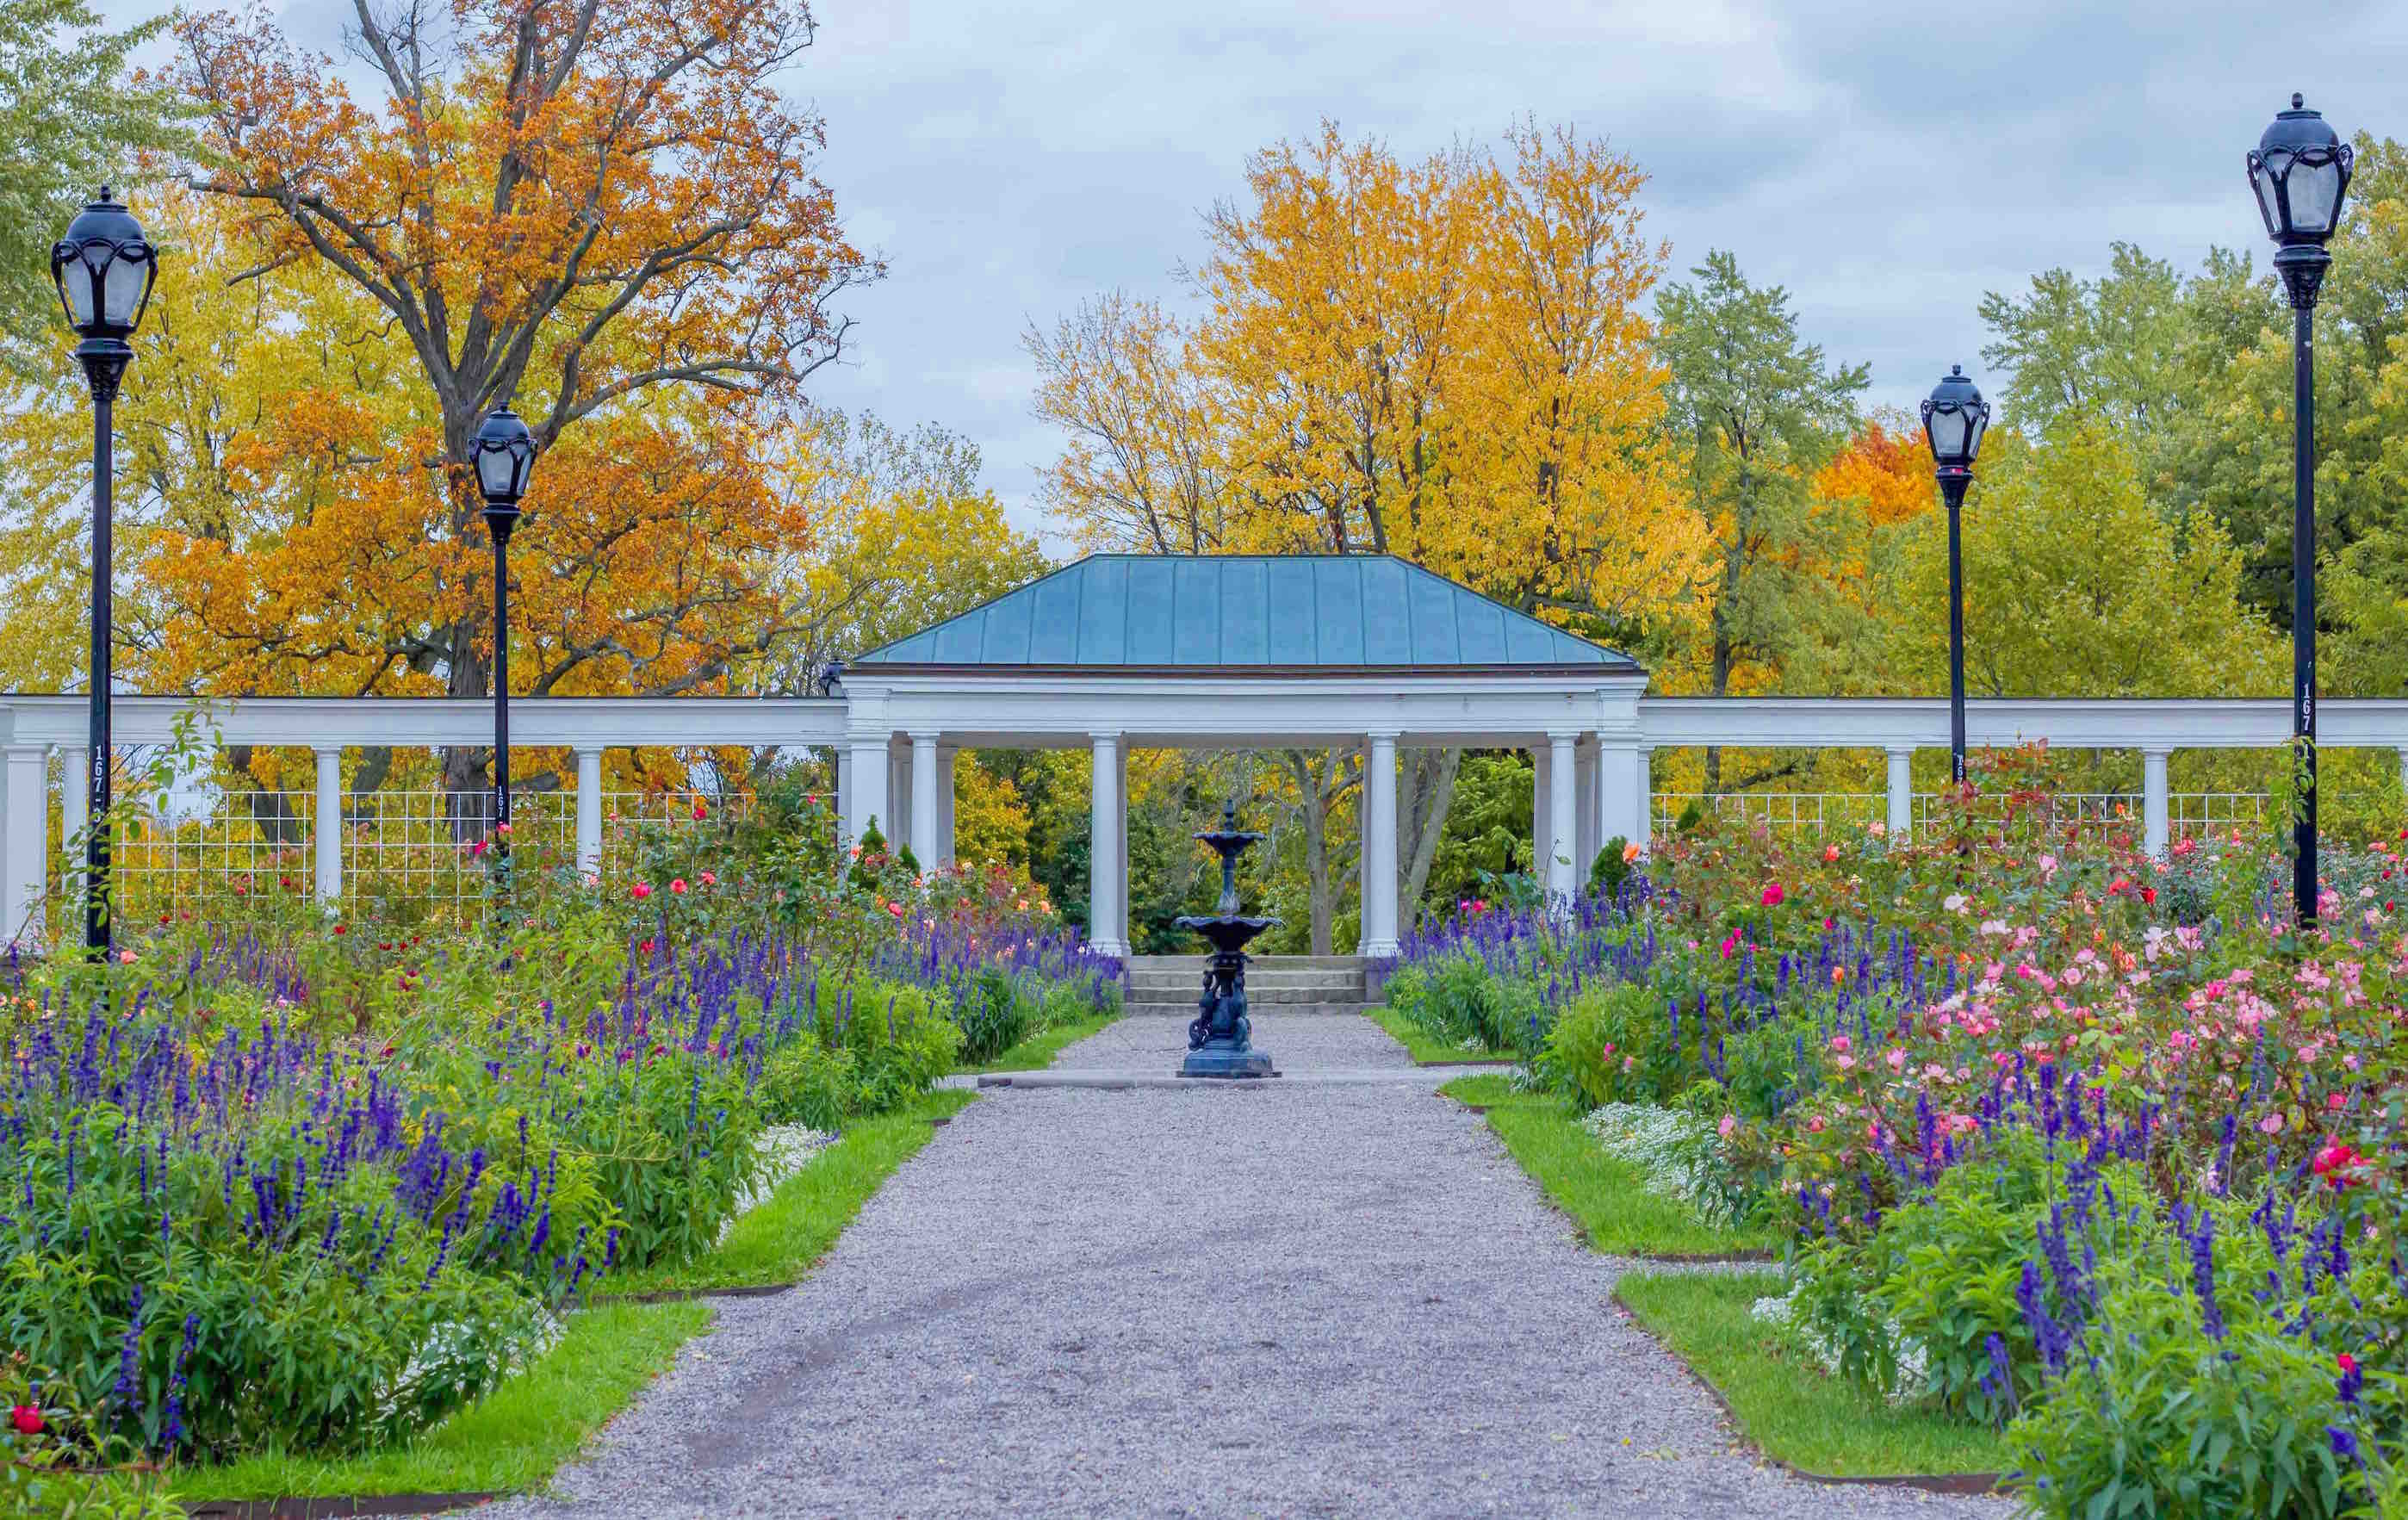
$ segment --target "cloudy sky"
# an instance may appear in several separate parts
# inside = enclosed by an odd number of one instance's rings
[[[814,383],[820,402],[953,428],[982,447],[990,482],[1025,525],[1039,527],[1032,490],[1058,440],[1027,409],[1034,382],[1018,337],[1109,287],[1175,298],[1177,266],[1198,253],[1198,209],[1239,190],[1247,154],[1329,118],[1411,158],[1459,137],[1489,141],[1520,112],[1605,136],[1649,170],[1649,229],[1670,241],[1676,272],[1726,247],[1753,279],[1786,284],[1807,332],[1835,358],[1870,363],[1874,402],[1910,402],[1955,360],[1979,372],[1978,297],[2054,265],[2096,271],[2117,237],[2188,265],[2216,242],[2260,248],[2241,160],[2274,110],[2300,89],[2343,129],[2408,134],[2408,0],[2072,4],[2060,0],[1919,6],[1830,0],[814,0],[822,32],[784,83],[828,124],[824,169],[856,242],[888,259],[891,278],[848,302],[859,323],[853,361]],[[293,0],[280,7],[295,36],[333,50],[351,4]],[[146,14],[143,0],[112,0],[111,12]]]
[[[1033,380],[1017,337],[1107,287],[1173,296],[1176,266],[1198,252],[1198,209],[1237,192],[1251,151],[1311,132],[1324,116],[1415,156],[1460,136],[1489,139],[1524,110],[1607,136],[1649,170],[1650,230],[1670,240],[1676,271],[1728,247],[1754,279],[1786,284],[1808,334],[1837,358],[1870,362],[1876,402],[1916,398],[1953,360],[1978,366],[1977,298],[2054,265],[2096,270],[2119,237],[2188,264],[2214,243],[2259,245],[2242,155],[2294,88],[2347,131],[2408,132],[2408,2],[2083,6],[2045,0],[1921,7],[1813,0],[1236,0],[1194,7],[1138,1],[820,0],[821,34],[790,85],[827,118],[825,174],[858,241],[888,257],[890,280],[851,303],[860,323],[857,363],[817,384],[822,401],[955,428],[981,444],[994,486],[1032,526],[1034,480],[1057,440],[1027,409]]]

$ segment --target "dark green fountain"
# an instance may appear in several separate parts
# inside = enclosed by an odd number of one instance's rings
[[[1243,946],[1279,922],[1276,918],[1241,917],[1235,876],[1237,857],[1264,836],[1238,830],[1235,799],[1226,804],[1221,829],[1195,834],[1194,838],[1214,850],[1222,859],[1223,884],[1216,913],[1211,917],[1182,916],[1175,925],[1197,932],[1211,943],[1213,953],[1206,971],[1197,1017],[1189,1026],[1190,1050],[1181,1068],[1181,1076],[1229,1079],[1264,1078],[1277,1075],[1270,1055],[1251,1046],[1244,978],[1248,958]]]

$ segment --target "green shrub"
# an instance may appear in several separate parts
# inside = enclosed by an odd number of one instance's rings
[[[961,1058],[973,1065],[987,1063],[1028,1035],[1034,1016],[1030,1005],[1021,996],[1011,978],[998,968],[986,967],[958,989],[952,1017],[962,1032]]]

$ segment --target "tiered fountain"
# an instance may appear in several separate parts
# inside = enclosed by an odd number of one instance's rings
[[[1226,804],[1221,829],[1193,836],[1221,855],[1224,883],[1214,916],[1182,916],[1175,925],[1197,932],[1213,946],[1213,954],[1206,970],[1197,1018],[1189,1025],[1190,1050],[1179,1074],[1189,1077],[1257,1078],[1278,1075],[1268,1054],[1252,1047],[1243,977],[1248,960],[1243,946],[1280,921],[1276,919],[1240,916],[1235,875],[1237,857],[1264,836],[1238,830],[1234,798]]]

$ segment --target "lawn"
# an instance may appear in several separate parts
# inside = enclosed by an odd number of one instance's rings
[[[985,1064],[957,1068],[959,1074],[1039,1070],[1049,1067],[1061,1050],[1107,1027],[1119,1016],[1115,1013],[1101,1012],[1042,1030],[1010,1047]]]
[[[1484,1051],[1469,1051],[1448,1044],[1400,1011],[1382,1004],[1366,1011],[1381,1027],[1406,1047],[1417,1064],[1426,1066],[1445,1066],[1473,1064],[1514,1065],[1516,1058]]]
[[[1513,1092],[1509,1077],[1485,1075],[1455,1079],[1440,1089],[1440,1094],[1486,1110],[1486,1120],[1522,1167],[1558,1207],[1581,1224],[1595,1249],[1612,1255],[1670,1259],[1724,1256],[1740,1253],[1770,1253],[1777,1243],[1770,1231],[1760,1228],[1723,1229],[1705,1224],[1684,1203],[1647,1190],[1639,1169],[1601,1152],[1595,1138],[1580,1126],[1558,1096]]]
[[[1751,1318],[1753,1301],[1784,1291],[1778,1275],[1770,1272],[1640,1273],[1625,1275],[1616,1287],[1617,1298],[1722,1396],[1749,1439],[1769,1455],[1812,1474],[1829,1476],[1941,1475],[2001,1472],[2012,1461],[2005,1439],[1985,1427],[1930,1412],[1893,1408],[1830,1375],[1793,1346],[1784,1332]]]
[[[888,1177],[934,1136],[936,1121],[949,1118],[976,1098],[972,1092],[946,1090],[927,1094],[896,1112],[856,1122],[758,1207],[741,1215],[724,1241],[698,1260],[608,1278],[595,1304],[570,1316],[563,1340],[528,1369],[432,1430],[400,1446],[344,1459],[265,1453],[224,1467],[192,1469],[175,1480],[176,1493],[185,1500],[448,1492],[517,1492],[538,1486],[672,1361],[680,1344],[709,1327],[713,1311],[702,1301],[637,1302],[630,1295],[788,1284],[806,1274]]]

